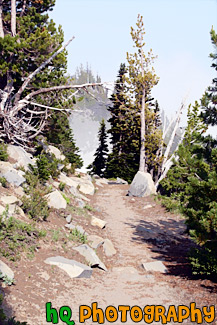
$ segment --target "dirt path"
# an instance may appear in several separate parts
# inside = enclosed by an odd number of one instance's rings
[[[35,260],[27,265],[25,271],[18,274],[18,284],[8,293],[7,302],[13,309],[20,320],[27,320],[30,325],[41,325],[46,324],[45,303],[51,301],[53,307],[58,308],[64,305],[70,306],[72,310],[72,319],[79,325],[79,305],[86,305],[91,306],[92,302],[97,302],[99,307],[105,310],[106,306],[111,305],[116,306],[121,305],[138,306],[143,307],[147,305],[163,305],[167,307],[171,305],[187,305],[191,302],[196,302],[198,306],[217,303],[216,287],[208,281],[197,280],[188,278],[188,269],[185,264],[184,253],[188,244],[188,239],[182,234],[185,228],[183,220],[179,217],[166,213],[163,208],[156,204],[152,198],[134,198],[126,197],[127,186],[108,185],[99,190],[93,199],[92,203],[99,211],[100,217],[108,222],[106,229],[98,231],[98,235],[111,240],[117,250],[117,254],[111,258],[103,258],[109,272],[94,269],[91,279],[71,279],[62,271],[44,264],[43,261],[46,257],[46,247]],[[169,271],[169,274],[151,273],[147,272],[141,267],[141,263],[157,260],[163,260]],[[148,235],[138,231],[138,226],[145,226],[148,230]],[[128,316],[126,324],[135,324]],[[84,324],[94,324],[91,319]],[[152,208],[144,208],[148,204],[152,204]],[[118,320],[115,324],[122,324]],[[28,271],[31,276],[27,277]]]

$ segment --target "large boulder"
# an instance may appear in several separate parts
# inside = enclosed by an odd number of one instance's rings
[[[71,278],[90,278],[92,274],[92,269],[88,266],[80,263],[74,260],[72,260],[59,256],[55,256],[57,257],[51,257],[46,259],[45,262],[46,264],[55,265],[66,272]]]
[[[21,147],[13,145],[8,145],[7,147],[7,151],[9,158],[13,159],[16,163],[16,166],[19,167],[24,167],[27,171],[29,164],[34,164],[35,162],[32,155],[28,153]]]
[[[47,200],[48,206],[49,208],[62,209],[66,209],[67,205],[67,203],[66,201],[58,190],[55,190],[55,191],[45,196]]]
[[[78,185],[78,182],[77,182],[70,177],[66,176],[64,173],[60,173],[59,177],[58,178],[59,182],[61,182],[65,184],[70,187],[72,187],[76,189]]]
[[[1,161],[0,164],[0,177],[4,177],[7,181],[10,184],[18,187],[23,184],[26,180],[24,177],[25,173],[24,172],[20,170],[16,170],[13,166],[13,165],[8,162]]]
[[[143,197],[148,196],[152,194],[156,194],[156,189],[154,183],[150,174],[144,172],[138,171],[134,178],[132,183],[131,184],[128,192],[128,196]]]

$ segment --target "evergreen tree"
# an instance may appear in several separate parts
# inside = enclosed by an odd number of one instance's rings
[[[150,143],[150,139],[147,139],[147,135],[152,135],[152,143],[155,138],[152,132],[153,119],[155,119],[155,115],[153,114],[151,93],[151,89],[158,83],[158,79],[153,69],[152,64],[155,58],[153,55],[151,49],[145,56],[144,49],[145,44],[144,39],[145,32],[143,22],[143,17],[139,15],[136,24],[137,28],[136,30],[131,26],[131,34],[134,45],[136,52],[132,54],[127,53],[128,69],[128,77],[125,79],[129,87],[129,91],[131,96],[131,100],[134,104],[135,110],[135,114],[140,114],[140,155],[139,170],[145,172],[143,171],[148,171],[148,166],[153,159],[152,154],[152,149],[147,151],[147,143]],[[158,142],[159,135],[155,141]]]
[[[97,149],[95,154],[94,155],[95,158],[92,164],[88,166],[88,169],[90,169],[90,173],[92,174],[96,174],[101,177],[103,178],[106,165],[107,158],[108,152],[107,138],[105,122],[104,119],[103,119],[100,124],[100,126],[98,134],[99,142],[99,146]]]
[[[213,85],[209,87],[208,88],[203,97],[201,102],[203,111],[202,115],[206,124],[211,125],[217,125],[217,78],[213,78]],[[215,52],[211,54],[210,55],[214,62],[213,61],[212,66],[217,72],[217,35],[212,27],[210,34],[211,36],[211,40],[214,46]]]
[[[38,134],[38,130],[45,128],[44,135],[48,135],[49,139],[52,143],[57,143],[62,147],[66,155],[70,156],[70,161],[79,160],[78,167],[81,162],[77,155],[77,151],[69,125],[67,116],[52,110],[43,112],[44,106],[53,106],[58,109],[64,108],[72,106],[72,101],[63,99],[68,97],[69,91],[65,90],[60,94],[55,91],[41,93],[39,90],[62,85],[66,85],[69,80],[65,76],[67,66],[66,51],[64,50],[53,58],[44,68],[31,79],[27,87],[23,87],[25,82],[32,73],[57,51],[62,46],[63,40],[63,32],[61,27],[56,28],[53,20],[49,20],[48,11],[53,9],[56,0],[35,1],[31,0],[23,1],[12,1],[6,0],[0,2],[0,86],[1,90],[0,97],[0,105],[1,109],[0,120],[0,129],[1,137],[5,142],[9,142],[13,141],[18,144],[31,146],[33,144],[32,139]],[[34,101],[26,106],[29,112],[24,112],[22,107],[17,104],[21,99],[35,91],[40,93],[34,96]],[[5,111],[14,111],[10,114],[15,118],[11,123]],[[33,114],[39,107],[34,105],[35,101],[37,105],[43,105],[40,114]],[[19,129],[27,133],[25,137],[19,136]],[[28,124],[30,118],[32,118],[32,125]],[[7,126],[7,132],[5,132],[5,126]],[[56,134],[57,130],[61,134]]]

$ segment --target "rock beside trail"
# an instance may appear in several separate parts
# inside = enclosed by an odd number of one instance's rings
[[[96,226],[102,229],[105,228],[105,227],[107,223],[107,222],[96,217],[92,216],[91,219],[91,224],[92,226]]]
[[[15,204],[21,205],[22,203],[16,196],[12,195],[3,195],[5,196],[1,196],[0,199],[1,202],[6,205]]]
[[[89,235],[87,238],[87,239],[90,243],[90,246],[94,249],[96,249],[104,243],[104,239],[102,237],[95,235]]]
[[[128,196],[143,197],[148,196],[152,194],[156,194],[156,191],[154,183],[150,174],[144,172],[138,171],[134,178],[132,183],[131,184],[128,192]]]
[[[96,267],[96,266],[106,271],[107,271],[107,269],[105,265],[104,265],[96,254],[95,251],[86,244],[84,244],[74,248],[73,249],[77,251],[83,256],[84,256],[87,261],[92,267]]]
[[[66,201],[58,190],[53,191],[55,192],[50,193],[44,197],[47,199],[48,205],[49,208],[62,209],[66,209],[67,205]]]
[[[142,264],[145,270],[147,271],[156,272],[167,273],[167,269],[163,263],[162,261],[155,261],[151,262],[145,263]]]
[[[76,177],[74,176],[69,178],[75,181],[77,185],[78,190],[82,193],[86,195],[94,195],[95,191],[95,188],[91,180],[88,176],[84,177]]]
[[[77,261],[68,259],[60,256],[55,256],[57,257],[51,257],[46,259],[45,262],[46,264],[55,265],[66,272],[70,277],[71,278],[90,278],[92,274],[92,269],[88,266],[78,262]]]
[[[116,254],[116,250],[113,245],[113,244],[109,239],[105,239],[103,244],[103,248],[106,256],[110,257]]]
[[[55,158],[60,160],[64,160],[65,158],[65,157],[58,148],[55,147],[51,145],[48,145],[48,149],[47,150],[50,154],[54,154]]]
[[[61,182],[65,184],[70,187],[74,187],[72,188],[76,189],[78,185],[78,183],[70,177],[66,176],[64,173],[60,173],[59,177],[58,178],[59,182]]]
[[[33,159],[33,156],[25,151],[23,148],[18,146],[12,145],[9,144],[7,147],[7,151],[9,158],[14,159],[12,160],[16,161],[16,166],[19,167],[24,167],[26,171],[29,167],[29,164],[33,164],[35,163],[35,159]]]
[[[0,177],[4,177],[7,181],[10,184],[18,187],[23,184],[26,180],[24,177],[25,173],[24,172],[20,170],[16,170],[13,166],[13,165],[8,162],[1,161],[0,164]]]
[[[87,236],[87,234],[83,228],[82,226],[76,225],[71,224],[73,223],[69,223],[64,226],[70,230],[75,230],[79,231],[82,235],[86,234]]]
[[[14,273],[10,268],[9,266],[4,263],[4,262],[0,260],[0,276],[3,277],[7,277],[12,280],[13,278],[14,280]]]

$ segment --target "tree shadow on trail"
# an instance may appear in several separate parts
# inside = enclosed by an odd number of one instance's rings
[[[129,226],[134,229],[132,240],[140,244],[147,243],[150,250],[156,254],[154,258],[157,260],[162,260],[165,264],[168,270],[167,275],[179,276],[179,277],[190,280],[196,280],[201,279],[201,277],[193,275],[190,264],[188,258],[190,250],[196,247],[196,245],[190,238],[186,233],[186,228],[184,220],[176,220],[166,218],[168,219],[162,220],[153,221],[139,220],[137,225],[129,223],[125,223]],[[204,287],[212,293],[217,292],[217,286],[213,283],[214,287],[203,284]]]

